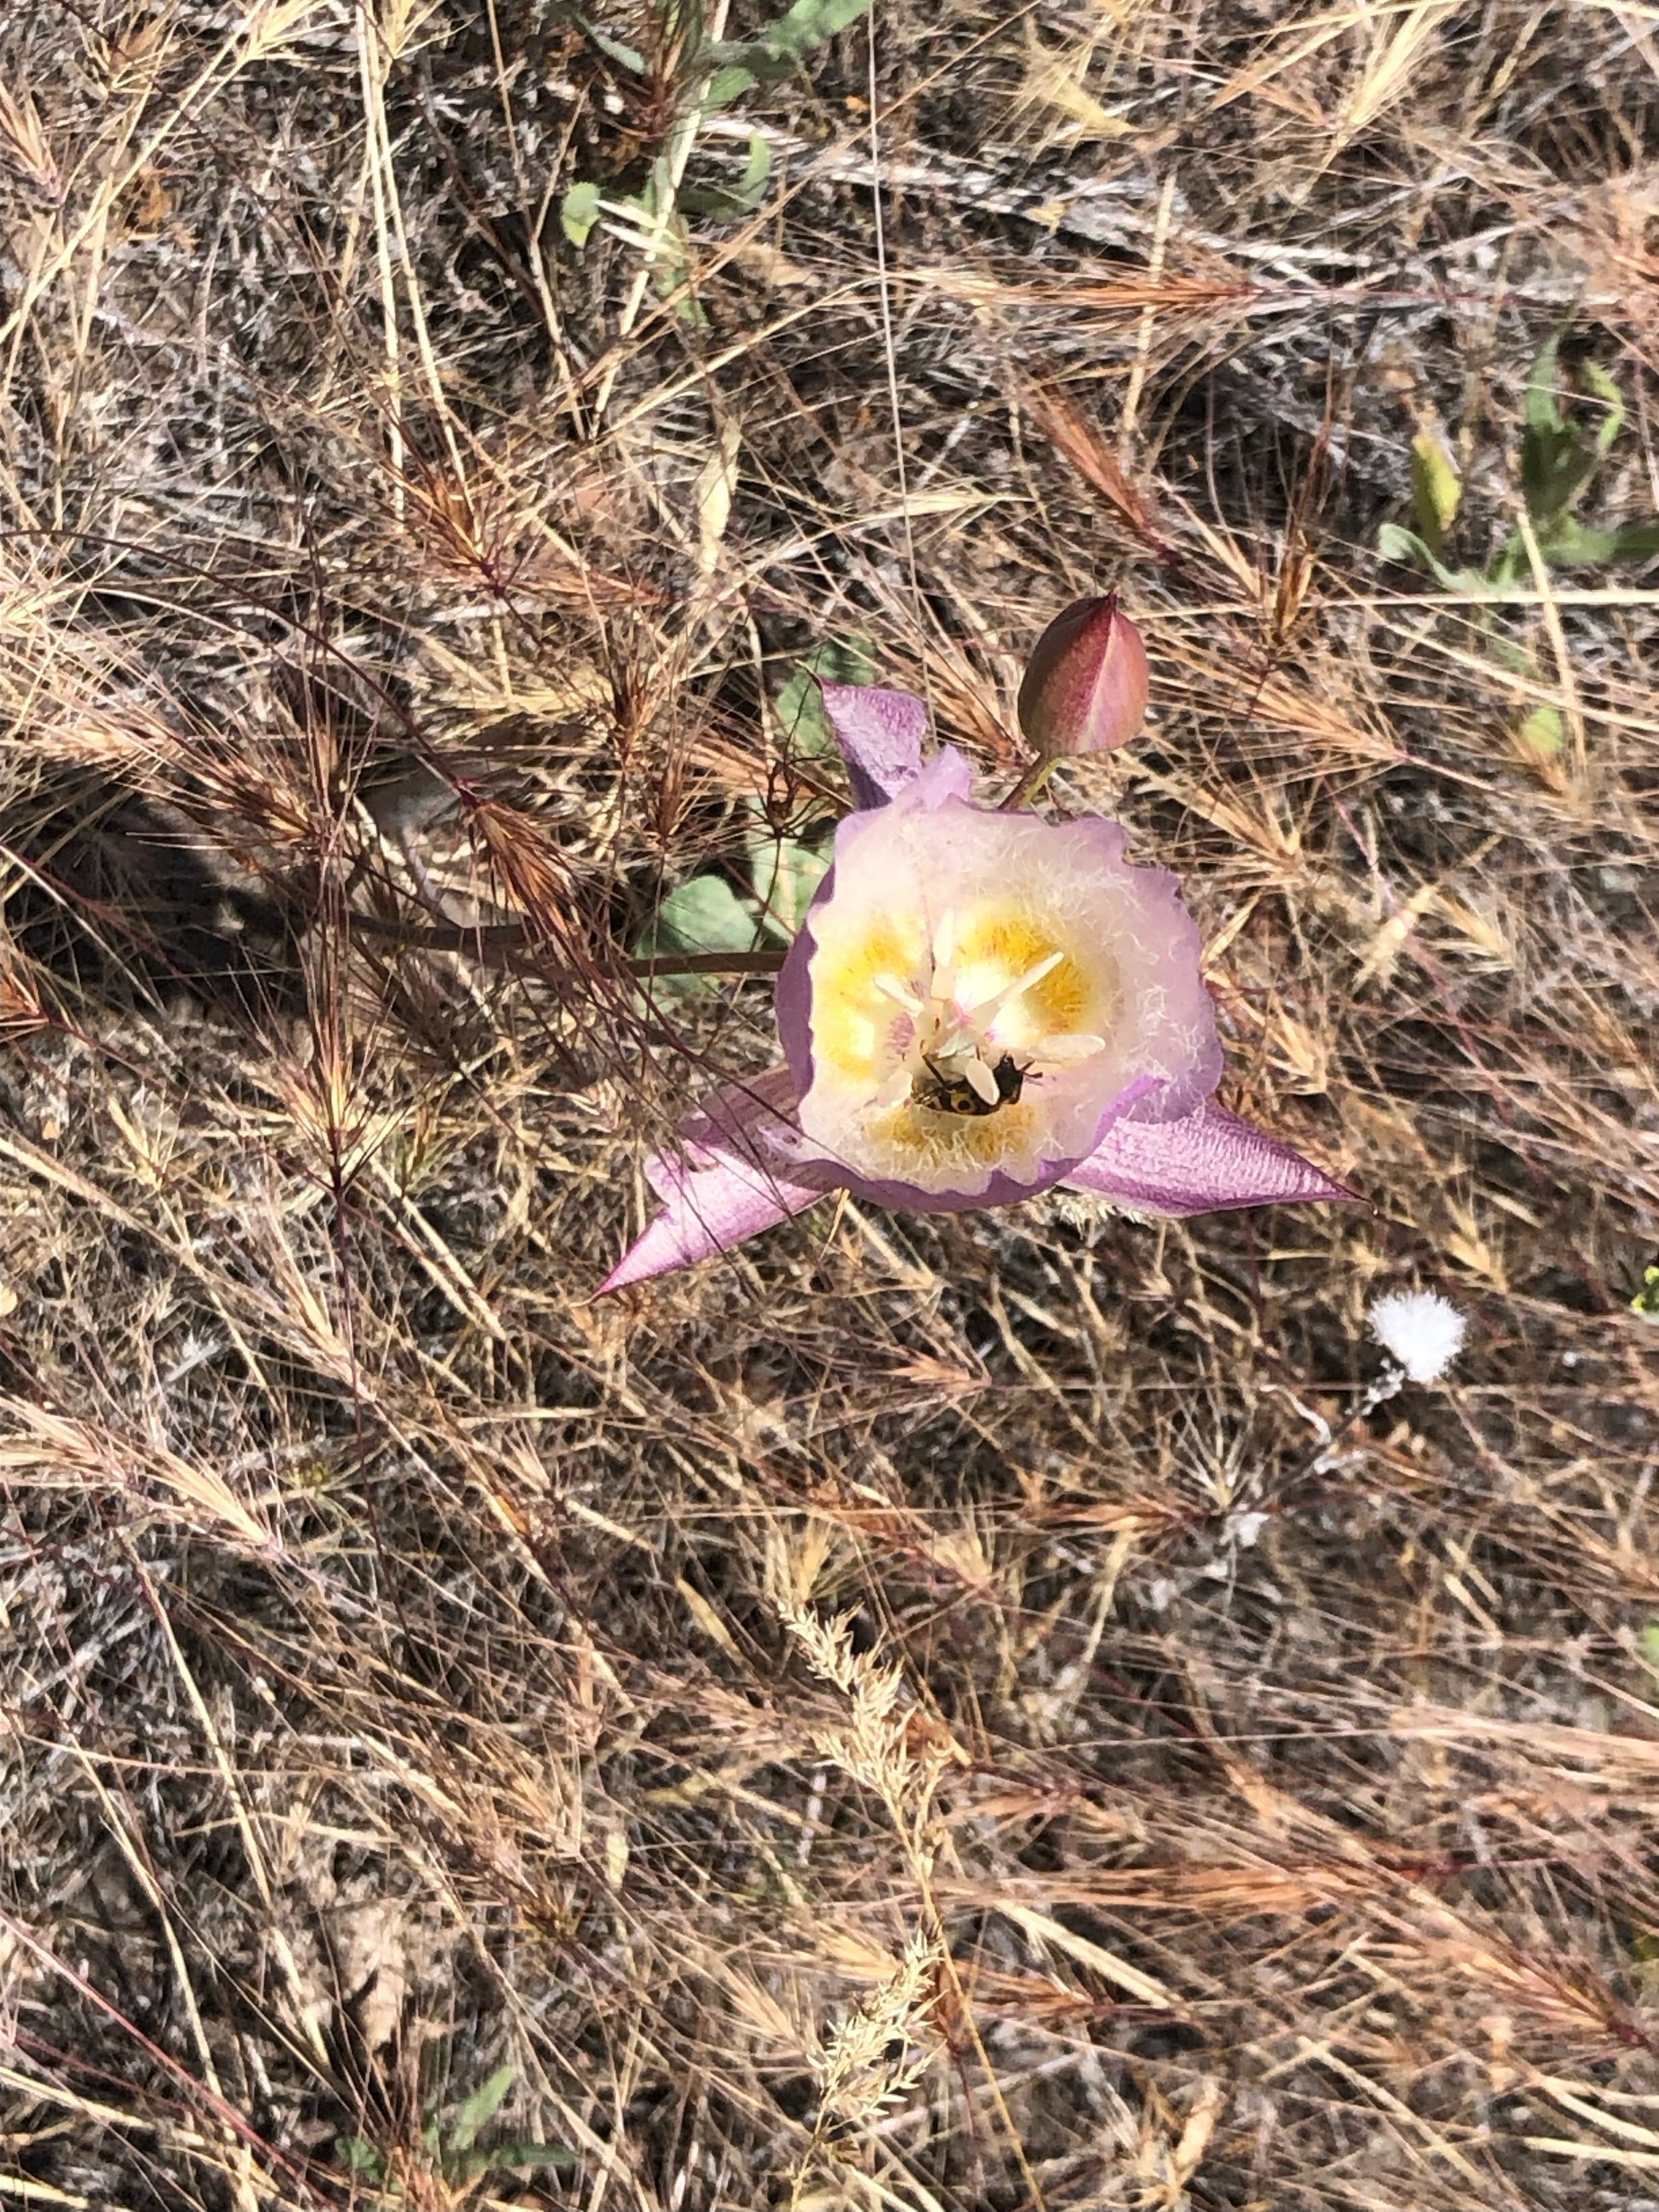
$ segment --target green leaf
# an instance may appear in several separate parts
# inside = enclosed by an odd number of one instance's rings
[[[751,833],[747,842],[751,878],[768,934],[786,944],[793,941],[830,865],[828,855],[793,839],[780,838],[763,825]]]
[[[505,2172],[539,2168],[566,2172],[574,2170],[577,2163],[574,2154],[564,2146],[538,2143],[511,2142],[466,2151],[445,2164],[445,2179],[453,2185],[466,2185],[495,2169]]]
[[[1486,597],[1490,589],[1489,580],[1480,572],[1467,568],[1454,571],[1447,568],[1420,537],[1396,524],[1383,524],[1378,532],[1378,550],[1382,559],[1425,568],[1444,589],[1473,598]]]
[[[1596,362],[1588,360],[1583,364],[1583,374],[1592,392],[1605,405],[1607,412],[1595,434],[1595,446],[1598,455],[1604,459],[1616,441],[1626,420],[1626,409],[1620,388],[1611,375]]]
[[[510,2091],[517,2072],[514,2065],[507,2061],[494,2071],[456,2110],[447,2131],[447,2142],[454,2149],[464,2151],[471,2148],[482,2127],[493,2118]]]
[[[1632,1947],[1638,1982],[1644,1996],[1650,1997],[1659,1990],[1659,1938],[1648,1929],[1638,1929],[1633,1935]],[[1643,1645],[1650,1663],[1659,1674],[1659,1624],[1649,1624],[1642,1632]]]
[[[705,109],[711,112],[727,106],[754,87],[758,82],[754,72],[744,67],[729,65],[717,70],[710,80],[702,103]]]
[[[794,4],[748,42],[721,42],[709,48],[711,57],[721,64],[747,69],[760,76],[775,74],[858,20],[867,10],[872,0],[794,0]]]
[[[1518,531],[1510,533],[1486,571],[1489,582],[1498,591],[1506,591],[1524,578],[1531,582],[1531,565],[1523,538]]]
[[[1528,510],[1541,537],[1547,534],[1570,511],[1600,466],[1600,457],[1593,444],[1586,443],[1559,459],[1541,496],[1535,501],[1528,501]]]
[[[820,755],[835,750],[834,741],[812,672],[802,665],[792,676],[778,696],[775,708],[787,751]]]
[[[803,665],[825,683],[844,685],[869,685],[873,680],[878,669],[870,640],[860,634],[830,639],[810,653]]]
[[[1435,557],[1417,534],[1397,524],[1385,522],[1378,531],[1378,551],[1382,559],[1405,565],[1432,566]]]
[[[1542,538],[1567,514],[1595,473],[1623,420],[1622,401],[1605,371],[1584,372],[1594,390],[1613,408],[1590,437],[1563,413],[1557,394],[1559,335],[1548,342],[1531,367],[1527,389],[1522,457],[1522,489],[1528,513]]]
[[[1525,394],[1522,458],[1522,489],[1529,516],[1542,532],[1565,511],[1596,465],[1593,447],[1588,455],[1580,451],[1580,440],[1563,413],[1557,395],[1559,333],[1547,342],[1530,367]]]
[[[1566,428],[1556,395],[1560,332],[1556,333],[1549,339],[1535,358],[1529,370],[1523,405],[1524,419],[1528,428],[1543,436],[1559,434]]]
[[[1631,1310],[1650,1322],[1659,1322],[1659,1263],[1646,1267],[1643,1284],[1631,1301]],[[1643,1632],[1643,1641],[1651,1662],[1659,1668],[1659,1622],[1649,1624]]]
[[[837,750],[822,702],[818,679],[837,684],[869,684],[877,672],[866,640],[854,635],[829,640],[806,655],[778,696],[775,708],[786,752],[834,756]]]
[[[681,952],[687,953],[748,951],[755,948],[760,932],[759,920],[751,904],[739,897],[724,876],[708,874],[693,878],[665,896],[653,923],[640,940],[635,951],[643,957]]]
[[[750,139],[748,160],[741,179],[732,187],[685,189],[680,194],[681,205],[694,211],[729,222],[752,211],[763,198],[771,172],[771,149],[765,138],[756,133]]]
[[[866,12],[872,0],[796,0],[786,13],[760,32],[758,42],[773,53],[794,58],[849,27]]]
[[[1659,521],[1607,529],[1589,528],[1570,515],[1561,517],[1540,541],[1540,550],[1552,565],[1573,566],[1650,558],[1659,553]]]
[[[560,204],[560,222],[565,236],[578,250],[583,248],[601,213],[599,185],[591,181],[579,181],[567,191]]]
[[[647,64],[642,53],[582,17],[576,18],[586,34],[602,52],[633,74],[643,76],[647,74]]]
[[[1437,556],[1443,549],[1445,537],[1455,518],[1461,498],[1461,481],[1443,440],[1425,431],[1413,439],[1411,452],[1411,471],[1413,506],[1423,542]]]
[[[761,134],[751,134],[744,173],[735,189],[735,196],[745,211],[757,207],[763,198],[771,176],[772,154],[769,143]]]
[[[1500,632],[1495,632],[1489,637],[1487,647],[1490,656],[1497,665],[1512,673],[1535,680],[1539,674],[1537,661],[1530,653],[1515,644]]]
[[[747,952],[760,947],[767,936],[763,919],[751,900],[739,896],[725,877],[711,874],[692,878],[664,897],[653,921],[633,946],[635,956],[643,958],[681,953]],[[653,975],[642,981],[641,991],[661,1004],[720,988],[722,978],[706,975]]]
[[[574,2171],[578,2163],[575,2153],[565,2145],[538,2142],[514,2144],[504,2148],[498,2157],[498,2165],[507,2170],[543,2167],[558,2171]]]
[[[1565,739],[1565,726],[1559,710],[1549,706],[1539,706],[1528,714],[1520,726],[1517,735],[1521,744],[1529,750],[1547,757],[1553,757],[1561,751]]]
[[[376,2185],[384,2181],[386,2170],[383,2154],[376,2146],[359,2136],[337,2136],[334,2146],[337,2157],[349,2172],[362,2176]]]

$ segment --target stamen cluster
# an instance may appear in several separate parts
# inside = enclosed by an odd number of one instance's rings
[[[956,912],[947,908],[933,932],[927,959],[927,973],[908,981],[885,972],[872,978],[872,988],[901,1012],[887,1033],[896,1061],[872,1102],[878,1108],[890,1108],[908,1098],[927,1109],[957,1110],[941,1103],[942,1092],[963,1085],[989,1113],[1018,1095],[1018,1083],[1048,1068],[1078,1065],[1103,1050],[1106,1039],[1092,1033],[1041,1035],[1034,1041],[1000,1033],[1000,1025],[1026,994],[1059,967],[1066,955],[1055,949],[988,995],[964,1004],[958,989]]]

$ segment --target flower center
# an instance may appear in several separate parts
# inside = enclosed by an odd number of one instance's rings
[[[982,966],[965,975],[959,969],[955,910],[946,910],[935,928],[920,972],[907,979],[886,971],[870,977],[871,988],[898,1012],[888,1029],[891,1065],[872,1103],[879,1109],[909,1103],[928,1112],[975,1117],[988,1115],[1019,1101],[1026,1081],[1040,1080],[1045,1070],[1076,1066],[1104,1050],[1105,1038],[1091,1032],[1034,1032],[1025,996],[1060,965],[1066,954],[1055,949],[986,990]]]

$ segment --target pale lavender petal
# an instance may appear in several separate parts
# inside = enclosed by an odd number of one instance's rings
[[[813,953],[812,915],[834,896],[836,872],[833,865],[822,881],[787,955],[775,987],[775,1010],[781,1041],[799,1091],[804,1092],[811,1081],[810,961]],[[902,810],[936,811],[951,800],[966,800],[971,790],[972,771],[968,761],[952,748],[945,746],[904,786],[897,804]],[[842,860],[871,823],[885,819],[889,811],[878,797],[873,807],[844,817],[836,831],[835,854]],[[851,687],[825,686],[825,692],[840,691],[850,697],[864,696]],[[904,699],[908,695],[890,692],[881,696]]]
[[[1066,1184],[1147,1213],[1174,1218],[1261,1204],[1357,1200],[1357,1194],[1328,1176],[1290,1147],[1210,1102],[1182,1120],[1159,1122],[1119,1119],[1091,1156],[1065,1176]]]
[[[1075,874],[1113,886],[1112,933],[1121,963],[1127,1003],[1111,1036],[1101,1073],[1110,1068],[1120,1083],[1128,1083],[1133,1071],[1151,1071],[1159,1079],[1143,1088],[1128,1116],[1137,1121],[1176,1121],[1200,1109],[1220,1080],[1224,1060],[1212,1000],[1201,975],[1202,939],[1185,906],[1180,879],[1170,871],[1127,861],[1127,834],[1121,823],[1087,815],[1059,825],[1038,824]]]
[[[696,1168],[708,1167],[731,1153],[764,1161],[771,1156],[763,1139],[774,1125],[793,1127],[797,1103],[797,1088],[788,1066],[781,1066],[722,1086],[702,1100],[684,1119],[678,1132],[684,1152]]]
[[[809,968],[814,949],[811,907],[790,946],[775,986],[775,1017],[781,1043],[799,1094],[811,1081],[811,996]],[[833,866],[820,885],[818,898],[833,890]]]
[[[922,747],[929,726],[927,706],[912,695],[898,690],[820,684],[825,708],[848,769],[856,807],[869,810],[893,798],[920,773]]]
[[[785,1180],[753,1162],[732,1156],[705,1170],[679,1167],[665,1158],[653,1164],[661,1173],[658,1188],[665,1200],[665,1207],[599,1287],[599,1296],[690,1266],[736,1245],[817,1202],[824,1192]]]

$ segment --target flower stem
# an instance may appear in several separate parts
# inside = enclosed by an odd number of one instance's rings
[[[1324,1436],[1316,1450],[1308,1455],[1279,1486],[1274,1503],[1282,1508],[1291,1493],[1310,1480],[1329,1471],[1340,1462],[1339,1446],[1361,1422],[1399,1394],[1407,1378],[1403,1369],[1390,1360],[1342,1419]]]
[[[1057,756],[1047,756],[1034,762],[1025,769],[1000,805],[1000,811],[1015,811],[1027,806],[1042,790],[1057,763]]]
[[[353,915],[353,926],[416,951],[451,951],[483,953],[533,950],[534,940],[522,922],[483,925],[442,924],[423,928],[412,927],[368,915]],[[777,975],[787,957],[785,949],[763,948],[745,952],[723,951],[664,954],[627,958],[623,965],[635,976],[712,975],[762,976]]]
[[[631,958],[626,963],[631,973],[643,976],[686,975],[752,976],[776,975],[781,969],[787,954],[783,950],[764,949],[746,952],[714,952],[665,955]]]

